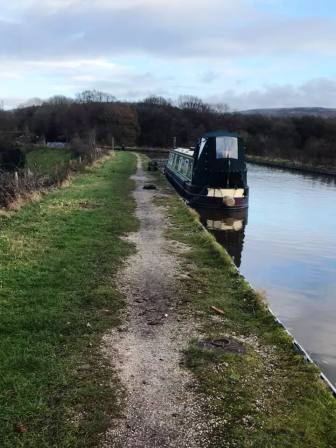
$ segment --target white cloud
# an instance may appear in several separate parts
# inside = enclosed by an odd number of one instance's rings
[[[166,79],[147,72],[139,73],[130,66],[116,64],[101,58],[96,59],[60,60],[1,60],[0,80],[10,80],[17,79],[24,84],[26,79],[32,79],[36,80],[33,91],[31,91],[30,96],[51,96],[55,94],[64,94],[70,96],[85,89],[97,89],[109,92],[121,99],[133,98],[138,99],[159,92],[163,94],[167,93],[162,87]],[[0,97],[4,102],[6,108],[10,108],[25,102],[27,98],[10,96],[8,92],[4,92]],[[42,85],[47,82],[49,94],[41,94]]]
[[[130,0],[46,0],[42,2],[29,0],[15,0],[11,3],[21,8],[6,7],[7,16],[10,12],[19,22],[2,22],[0,29],[0,54],[15,57],[27,56],[45,58],[96,56],[112,57],[118,54],[148,53],[168,57],[230,58],[249,57],[260,55],[295,54],[299,52],[335,55],[336,25],[335,19],[297,19],[274,16],[261,12],[247,0],[226,1],[220,0]]]
[[[218,95],[212,96],[206,99],[212,103],[225,103],[229,105],[232,110],[242,110],[260,108],[295,107],[320,107],[318,106],[336,108],[336,80],[320,78],[311,80],[298,86],[289,84],[285,85],[267,85],[259,89],[249,90],[243,92],[239,92],[231,90],[226,91]]]
[[[251,66],[251,61],[264,60],[263,68],[269,60],[272,79],[280,79],[278,72],[288,61],[287,80],[291,71],[294,77],[298,61],[318,65],[323,57],[327,64],[334,59],[336,51],[336,19],[331,14],[329,18],[293,17],[272,14],[272,7],[263,8],[267,2],[269,6],[274,0],[50,0],[13,0],[0,6],[0,80],[15,81],[27,82],[27,95],[40,95],[36,91],[29,93],[30,86],[42,79],[59,93],[71,94],[82,88],[91,87],[103,89],[112,89],[111,93],[115,95],[138,97],[147,93],[165,93],[173,97],[181,93],[181,88],[199,95],[208,95],[225,85],[233,86],[233,78],[242,79],[246,86],[246,91],[240,93],[227,87],[225,93],[234,107],[254,107],[253,104],[270,104],[273,96],[275,103],[307,102],[309,98],[315,103],[319,100],[318,92],[323,91],[319,104],[328,104],[335,99],[332,95],[328,98],[321,87],[304,84],[302,80],[313,76],[301,69],[301,87],[274,85],[248,90],[250,72],[256,77],[257,70]],[[137,58],[150,61],[150,70],[133,61]],[[170,81],[162,76],[163,68],[169,65],[175,69],[169,71]],[[0,84],[0,95],[9,97],[10,93]],[[113,63],[119,60],[128,61],[123,64]]]

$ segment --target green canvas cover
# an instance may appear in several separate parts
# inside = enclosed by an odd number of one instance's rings
[[[247,187],[246,173],[245,152],[244,143],[238,134],[224,131],[217,131],[204,134],[199,141],[195,149],[194,158],[194,172],[193,183],[198,184],[204,184],[216,186],[223,186],[223,183],[235,187]]]

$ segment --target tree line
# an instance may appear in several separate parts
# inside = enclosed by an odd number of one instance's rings
[[[112,137],[117,145],[157,147],[172,147],[174,136],[178,146],[192,146],[204,132],[220,129],[240,133],[245,140],[248,154],[272,158],[281,158],[306,163],[336,166],[336,119],[308,116],[296,117],[269,117],[257,114],[231,113],[226,105],[210,105],[193,96],[182,96],[176,103],[164,97],[152,96],[138,102],[121,102],[109,94],[94,90],[87,90],[79,94],[73,99],[62,96],[55,96],[37,105],[23,106],[11,111],[0,111],[0,154],[18,147],[46,141],[60,141],[69,143],[79,148],[82,142],[93,141],[101,145],[111,145]]]

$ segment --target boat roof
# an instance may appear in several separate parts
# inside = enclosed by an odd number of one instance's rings
[[[187,148],[174,148],[174,151],[178,152],[185,155],[192,156],[194,155],[194,150]]]
[[[220,137],[225,136],[230,137],[234,137],[238,138],[239,136],[239,134],[226,131],[210,131],[212,132],[208,132],[202,135],[203,138]]]

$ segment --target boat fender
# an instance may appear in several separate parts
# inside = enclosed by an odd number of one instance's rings
[[[235,205],[235,199],[232,197],[227,196],[223,198],[223,203],[227,206],[231,207]]]

